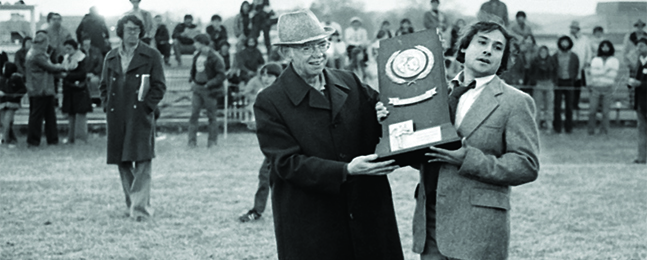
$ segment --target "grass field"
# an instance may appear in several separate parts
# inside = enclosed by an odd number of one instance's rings
[[[151,201],[156,210],[156,217],[149,223],[136,223],[127,218],[124,200],[116,167],[105,164],[105,136],[93,135],[88,145],[64,145],[27,149],[24,143],[14,149],[0,148],[0,259],[276,259],[271,207],[258,222],[239,224],[237,217],[252,206],[258,168],[263,158],[253,132],[239,132],[221,140],[215,149],[206,150],[206,135],[200,136],[198,149],[186,149],[186,135],[167,133],[167,139],[157,142],[157,157],[153,162],[153,188]],[[510,259],[627,259],[632,260],[647,259],[647,166],[629,164],[634,159],[636,134],[634,128],[613,128],[609,136],[587,136],[584,129],[578,129],[571,135],[542,135],[541,172],[536,182],[513,188],[512,201],[512,235]],[[390,175],[405,259],[419,259],[411,250],[411,222],[414,205],[413,192],[418,175],[412,168],[403,168]]]

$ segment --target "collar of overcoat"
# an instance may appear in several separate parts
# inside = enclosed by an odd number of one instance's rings
[[[309,85],[296,73],[291,63],[288,68],[282,73],[279,80],[279,84],[283,89],[294,105],[296,106],[303,102],[308,95],[309,106],[313,108],[332,110],[332,118],[335,118],[338,114],[343,106],[348,96],[348,92],[350,89],[336,74],[326,68],[322,71],[326,82],[325,87],[329,92],[331,103],[320,92]]]
[[[143,45],[145,44],[142,42],[140,42],[134,52],[133,57],[129,65],[126,73],[145,65],[149,64],[151,61],[151,53]],[[121,67],[121,61],[120,63],[121,58],[119,54],[117,49],[113,49],[113,50],[109,52],[106,58],[107,62],[106,63],[109,68],[117,74],[122,74],[123,71]],[[117,61],[113,61],[114,58]]]
[[[482,92],[472,105],[463,119],[457,131],[466,139],[479,127],[500,104],[499,96],[503,93],[502,83],[499,77],[495,77],[488,83],[487,83]]]

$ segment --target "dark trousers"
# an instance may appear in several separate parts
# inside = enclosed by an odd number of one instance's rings
[[[268,57],[271,52],[271,44],[270,33],[269,33],[271,28],[267,26],[262,26],[262,28],[254,27],[250,33],[250,37],[257,39],[260,35],[261,30],[263,33],[264,40],[264,44],[267,50],[267,53]]]
[[[3,132],[2,139],[2,143],[13,144],[17,143],[17,138],[13,129],[14,116],[16,111],[16,109],[5,108],[6,109],[0,109],[0,122],[2,122],[2,134]]]
[[[573,98],[573,108],[577,110],[579,110],[579,105],[582,87],[586,86],[585,72],[581,70],[580,75],[581,73],[581,79],[577,80],[574,81],[573,85],[574,89]]]
[[[122,187],[125,195],[126,205],[129,209],[129,213],[131,218],[142,217],[147,218],[153,216],[153,210],[150,206],[151,174],[152,164],[150,160],[145,161],[131,162],[123,162],[118,165],[122,183]]]
[[[171,46],[167,43],[158,43],[157,42],[156,47],[161,54],[162,54],[165,64],[168,64],[170,59],[170,54]]]
[[[38,97],[30,97],[30,111],[28,123],[28,129],[27,144],[33,146],[38,146],[41,140],[43,119],[45,122],[45,132],[47,143],[51,145],[59,143],[55,107],[55,100],[54,96],[40,96]]]
[[[424,190],[426,198],[425,212],[426,216],[426,238],[424,250],[420,255],[420,260],[452,260],[452,259],[441,254],[438,248],[435,234],[436,224],[436,196],[439,170],[440,164],[424,164],[420,167],[430,168],[429,167],[433,168],[432,173],[425,176]]]
[[[561,132],[563,126],[566,133],[571,133],[573,126],[573,107],[574,91],[572,90],[573,84],[573,80],[565,80],[559,79],[557,82],[557,86],[554,92],[554,99],[553,128],[557,133]],[[562,122],[562,100],[564,100],[565,106],[565,120],[566,121]],[[566,88],[568,89],[561,89]]]
[[[218,128],[216,119],[217,107],[217,100],[215,97],[211,97],[207,90],[201,91],[193,91],[192,104],[192,111],[189,122],[188,137],[189,145],[195,145],[197,142],[198,121],[202,107],[206,109],[209,122],[208,129],[208,142],[207,146],[211,146],[217,144]],[[204,86],[194,85],[194,88],[204,88]]]
[[[269,179],[270,171],[270,164],[269,159],[265,158],[259,170],[259,176],[258,174],[259,181],[257,190],[255,196],[254,205],[253,210],[262,215],[266,207],[270,189]]]

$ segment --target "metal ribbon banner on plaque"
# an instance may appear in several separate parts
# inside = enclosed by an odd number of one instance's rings
[[[417,80],[425,78],[432,70],[434,63],[434,57],[431,51],[427,48],[418,44],[415,48],[409,49],[402,51],[397,51],[392,54],[385,65],[385,74],[391,81],[397,84],[402,84],[406,83],[408,85],[415,84]],[[410,81],[408,81],[404,78],[411,78],[415,76],[416,77]]]
[[[424,101],[433,97],[437,92],[436,93],[436,88],[433,88],[420,95],[413,97],[404,99],[396,98],[389,98],[389,104],[391,104],[395,106],[403,106],[413,104]]]

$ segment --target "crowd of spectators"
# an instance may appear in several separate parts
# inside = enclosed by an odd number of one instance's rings
[[[555,44],[538,46],[526,11],[518,11],[513,20],[509,20],[507,5],[499,0],[489,0],[483,3],[477,15],[477,20],[500,22],[514,36],[507,70],[500,78],[533,96],[538,107],[537,124],[548,133],[572,133],[573,114],[580,110],[582,92],[588,93],[588,134],[596,134],[598,111],[601,115],[599,133],[608,133],[610,108],[613,102],[613,92],[617,86],[618,72],[627,66],[630,75],[636,75],[640,66],[638,42],[647,37],[644,21],[638,20],[634,25],[635,30],[626,35],[621,53],[616,56],[614,43],[608,41],[601,26],[595,26],[589,37],[583,33],[579,21],[572,21],[566,34],[562,35]],[[41,35],[38,40],[28,36],[23,39],[21,48],[15,53],[13,65],[24,80],[31,99],[53,98],[51,105],[41,99],[30,107],[30,145],[37,146],[38,122],[44,119],[48,143],[56,145],[55,120],[51,120],[53,108],[62,103],[63,111],[74,124],[80,124],[78,129],[87,129],[82,114],[68,108],[78,106],[75,98],[73,85],[77,84],[93,96],[92,91],[97,90],[103,58],[110,49],[109,31],[104,20],[92,6],[73,34],[62,25],[63,16],[54,12],[47,14],[47,22],[36,35]],[[258,70],[267,62],[285,63],[272,46],[270,32],[278,18],[268,0],[243,1],[231,27],[224,26],[221,15],[214,14],[204,29],[196,25],[191,14],[185,15],[183,21],[170,29],[164,22],[164,17],[140,8],[140,0],[132,0],[132,8],[123,15],[134,15],[144,23],[143,42],[152,46],[160,52],[167,67],[171,66],[170,57],[174,54],[177,65],[182,67],[182,55],[196,52],[195,37],[200,34],[207,34],[209,47],[223,60],[225,77],[243,91],[250,80],[258,75]],[[403,35],[426,29],[436,30],[443,42],[447,78],[452,78],[463,66],[456,60],[456,42],[467,23],[462,19],[453,20],[442,11],[440,0],[430,0],[428,10],[420,17],[424,28],[414,28],[412,21],[416,17],[403,17],[392,32],[391,21],[382,20],[374,36],[369,36],[364,20],[356,16],[347,21],[335,21],[330,13],[322,14],[321,24],[335,30],[329,39],[331,46],[326,50],[328,67],[351,70],[366,84],[379,91],[376,58],[380,40]],[[70,62],[76,63],[88,64],[83,67],[84,77],[68,78],[78,74],[78,67],[61,65]],[[43,80],[53,79],[51,85],[34,86],[33,80]],[[77,139],[69,135],[64,141],[72,143]],[[75,62],[69,59],[76,56],[85,58]],[[56,99],[61,92],[64,100]],[[47,37],[47,45],[43,46],[43,39]],[[235,38],[230,40],[229,31]],[[39,88],[47,89],[36,93]]]

